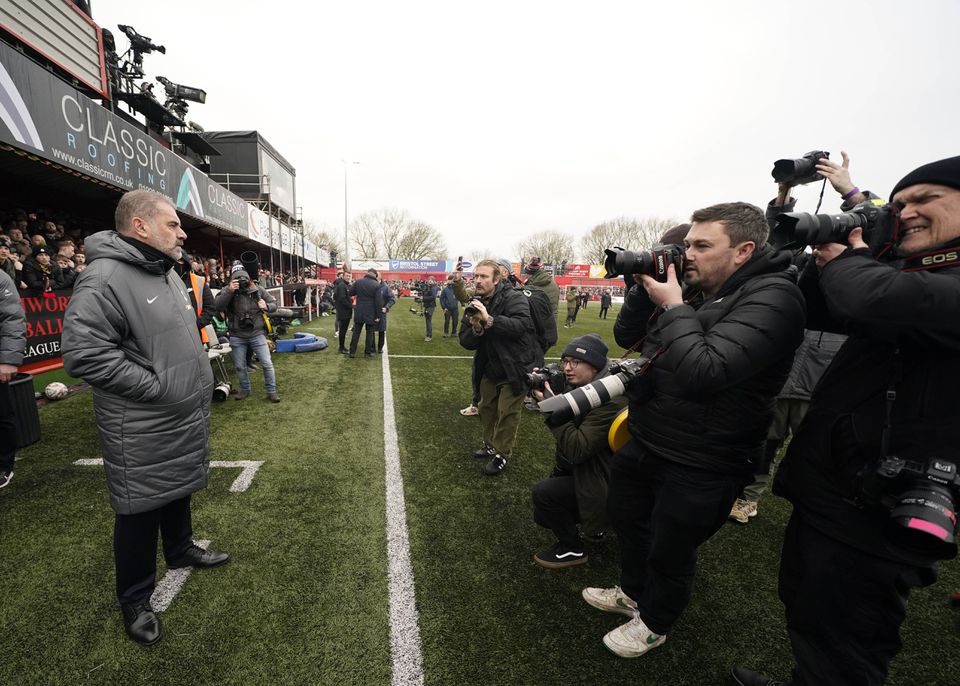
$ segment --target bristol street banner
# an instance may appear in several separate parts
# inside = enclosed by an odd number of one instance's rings
[[[247,203],[215,182],[139,128],[108,111],[6,44],[0,41],[0,142],[101,181],[120,190],[151,189],[168,196],[181,211],[209,224],[242,236],[248,236],[248,214]]]

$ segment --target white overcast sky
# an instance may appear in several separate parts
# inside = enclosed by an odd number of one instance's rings
[[[955,0],[859,0],[608,2],[319,1],[92,0],[93,18],[127,44],[116,24],[128,24],[168,50],[145,57],[146,73],[207,90],[207,104],[193,104],[188,117],[210,130],[257,130],[297,168],[297,200],[307,221],[342,234],[344,205],[343,158],[361,162],[349,170],[349,215],[389,206],[406,209],[444,234],[451,257],[488,251],[517,259],[516,244],[521,237],[550,228],[581,236],[596,224],[621,215],[687,218],[692,210],[717,202],[743,200],[763,205],[776,191],[769,174],[774,158],[797,157],[811,149],[850,152],[853,181],[884,196],[905,173],[923,163],[960,153],[957,118],[960,111],[960,3]],[[800,190],[801,208],[812,212],[820,186]],[[836,211],[840,202],[829,187],[823,210]]]

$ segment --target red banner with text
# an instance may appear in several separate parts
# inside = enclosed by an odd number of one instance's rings
[[[27,345],[24,355],[24,361],[18,371],[35,374],[62,367],[61,352],[61,336],[63,329],[63,317],[72,293],[72,289],[63,289],[40,294],[21,297],[21,303],[26,315],[27,327]]]

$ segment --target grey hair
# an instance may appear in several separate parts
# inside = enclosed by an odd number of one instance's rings
[[[124,194],[118,203],[115,213],[115,229],[121,233],[131,233],[133,226],[133,218],[150,219],[156,214],[161,205],[165,204],[173,208],[173,203],[165,196],[151,190],[133,190]]]

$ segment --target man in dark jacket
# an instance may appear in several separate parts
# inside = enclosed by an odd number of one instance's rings
[[[193,308],[197,318],[197,326],[200,333],[202,343],[209,344],[208,337],[204,327],[212,323],[213,319],[217,312],[214,297],[205,277],[200,271],[191,268],[196,262],[192,260],[189,254],[184,251],[181,257],[176,263],[174,267],[184,284],[190,297]]]
[[[39,245],[33,248],[32,256],[23,262],[21,278],[27,286],[28,291],[37,294],[59,289],[64,287],[62,273],[56,262],[52,260],[52,255],[47,247]]]
[[[267,326],[266,313],[276,312],[278,308],[276,300],[267,290],[251,279],[247,271],[239,261],[232,265],[230,282],[215,297],[215,309],[226,313],[230,336],[231,355],[238,375],[240,389],[234,400],[241,401],[249,397],[251,392],[248,362],[248,352],[255,354],[263,373],[267,400],[273,403],[279,403],[275,370],[266,338]]]
[[[550,303],[553,316],[555,320],[559,306],[560,290],[553,277],[544,267],[541,257],[532,257],[529,262],[525,265],[524,270],[528,277],[525,284],[535,286],[541,289],[546,295]]]
[[[349,358],[355,358],[361,331],[365,329],[366,334],[364,352],[364,357],[373,357],[375,349],[375,328],[382,314],[383,304],[377,270],[369,269],[364,276],[349,287],[348,293],[349,297],[356,297],[356,306],[353,313],[354,323],[349,352]]]
[[[809,410],[776,475],[773,492],[789,499],[794,507],[785,535],[781,561],[779,587],[796,664],[792,684],[871,685],[884,683],[891,661],[901,648],[899,633],[911,589],[930,585],[937,577],[936,560],[954,558],[958,489],[947,487],[953,502],[938,515],[933,507],[919,507],[895,519],[889,510],[913,487],[913,496],[933,502],[933,480],[917,475],[879,480],[875,475],[882,458],[901,458],[948,480],[955,476],[960,454],[956,431],[960,423],[960,321],[957,316],[960,287],[960,156],[922,166],[904,177],[891,192],[892,201],[901,208],[895,253],[877,261],[857,228],[850,232],[847,245],[824,244],[815,248],[817,270],[805,271],[800,284],[808,298],[810,327],[850,334],[814,392]],[[741,684],[766,684],[770,679],[737,667],[734,674]]]
[[[378,276],[380,304],[378,312],[378,319],[373,327],[377,332],[378,336],[377,345],[377,353],[382,354],[385,344],[385,340],[389,313],[396,301],[391,288],[382,278]]]
[[[794,351],[803,337],[804,306],[788,253],[776,253],[766,245],[768,229],[762,210],[746,203],[727,203],[696,211],[686,240],[685,293],[671,264],[666,283],[645,275],[636,276],[613,329],[618,343],[627,349],[643,341],[640,351],[649,361],[647,372],[628,388],[630,441],[613,457],[607,510],[620,543],[622,572],[620,587],[583,589],[584,600],[601,610],[627,614],[633,619],[604,636],[605,646],[621,657],[636,657],[662,644],[692,595],[698,548],[722,526],[736,498],[761,456],[776,397],[788,374]]]
[[[338,352],[344,354],[348,353],[345,343],[346,334],[353,315],[353,303],[350,292],[352,273],[346,270],[342,272],[338,272],[338,276],[333,285],[334,287],[333,295],[336,317],[335,329],[339,339],[339,347]]]
[[[599,318],[607,319],[608,311],[612,303],[612,297],[609,289],[605,289],[601,295],[600,304],[600,311]]]
[[[104,231],[89,237],[85,243],[89,265],[78,277],[65,315],[62,345],[64,367],[70,375],[82,378],[94,388],[94,403],[111,504],[116,513],[114,535],[116,589],[128,635],[136,642],[151,645],[161,638],[161,626],[149,603],[155,586],[157,537],[160,532],[168,567],[214,567],[227,563],[229,555],[202,549],[193,543],[190,495],[206,486],[209,466],[210,407],[213,387],[212,369],[198,335],[195,315],[182,282],[171,272],[186,237],[172,202],[153,191],[138,190],[124,194],[116,210],[116,231]]]
[[[444,312],[444,337],[453,336],[457,336],[457,328],[459,320],[459,305],[452,284],[452,276],[449,276],[446,284],[440,294],[440,304]]]
[[[0,270],[0,489],[9,483],[13,476],[17,443],[15,432],[15,406],[9,384],[16,376],[18,367],[22,364],[24,351],[26,346],[26,322],[18,290],[13,281],[5,271]]]
[[[499,264],[492,260],[482,260],[475,268],[475,285],[477,297],[469,302],[460,325],[459,340],[464,348],[474,351],[474,370],[479,380],[480,400],[478,408],[483,430],[483,447],[474,453],[475,457],[489,459],[482,472],[489,477],[502,473],[511,454],[520,420],[526,389],[526,375],[535,365],[538,346],[526,296],[514,289],[508,279],[503,278]]]
[[[424,312],[425,328],[425,341],[429,343],[432,339],[432,318],[436,308],[436,301],[439,294],[439,290],[436,284],[436,280],[434,276],[430,275],[420,294]]]
[[[542,480],[533,486],[534,520],[541,526],[552,530],[557,538],[556,543],[534,555],[535,563],[545,568],[556,569],[583,564],[589,561],[576,527],[579,523],[584,536],[589,538],[602,536],[606,528],[607,487],[612,454],[608,438],[611,424],[627,403],[627,397],[622,395],[606,401],[587,413],[562,421],[551,415],[545,420],[556,441],[555,467],[549,478]],[[588,334],[572,340],[564,350],[561,359],[566,384],[553,389],[547,383],[546,392],[565,392],[609,376],[608,348],[598,334]],[[542,400],[545,393],[535,389],[532,393],[537,400]]]

